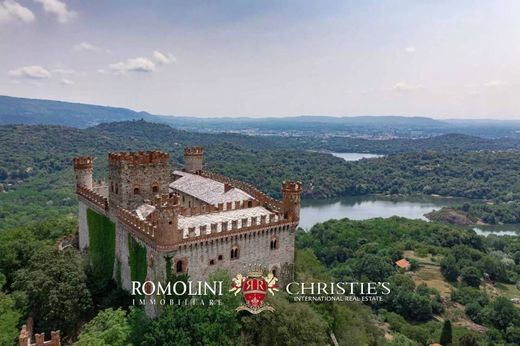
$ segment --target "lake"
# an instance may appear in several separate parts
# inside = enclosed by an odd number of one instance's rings
[[[365,153],[339,153],[331,152],[330,154],[336,157],[344,159],[346,161],[356,161],[367,158],[376,158],[384,156],[384,155],[373,154]]]
[[[348,218],[354,220],[363,220],[380,217],[387,218],[393,216],[397,216],[415,219],[427,220],[423,215],[433,210],[437,210],[445,206],[450,206],[463,203],[470,200],[462,198],[454,198],[427,196],[407,197],[391,197],[376,195],[370,195],[366,196],[350,196],[346,197],[317,200],[302,200],[302,204],[299,227],[309,230],[314,224],[332,219],[337,219]],[[486,225],[473,228],[477,234],[484,235],[496,234],[497,235],[516,235],[520,234],[520,225],[513,224],[511,225]]]
[[[350,196],[346,197],[317,200],[303,200],[302,205],[300,219],[300,227],[307,229],[311,228],[315,223],[322,222],[331,219],[338,219],[347,218],[355,220],[362,220],[379,217],[387,218],[395,215],[412,219],[418,219],[427,220],[423,215],[435,209],[437,210],[445,206],[463,203],[467,199],[426,196],[412,197],[390,197],[375,195],[367,196]]]

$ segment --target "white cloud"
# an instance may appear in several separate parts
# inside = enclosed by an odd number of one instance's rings
[[[74,75],[79,73],[76,70],[70,69],[56,68],[58,69],[53,69],[52,72],[53,73],[64,75]]]
[[[499,80],[493,80],[484,84],[484,86],[489,87],[504,87],[509,86],[511,85],[507,82]]]
[[[128,59],[125,61],[116,63],[109,65],[111,71],[117,74],[124,74],[128,72],[151,72],[155,71],[156,67],[155,63],[149,59],[144,57],[137,57],[139,58]],[[97,71],[101,73],[103,72]]]
[[[32,11],[16,2],[11,0],[7,0],[0,4],[0,24],[9,22],[13,21],[30,22],[34,21],[35,17]]]
[[[402,92],[408,92],[422,88],[422,86],[418,85],[412,85],[408,83],[401,81],[394,85],[392,89],[395,91]]]
[[[176,58],[173,55],[169,54],[164,54],[158,51],[154,51],[153,53],[153,57],[158,63],[159,64],[167,64],[174,63],[176,62]]]
[[[61,23],[65,23],[73,19],[77,16],[77,12],[68,9],[66,4],[59,0],[33,0],[36,2],[42,4],[43,8],[45,12],[52,15],[56,17],[57,21]]]
[[[71,80],[65,78],[61,78],[60,83],[64,85],[74,85],[75,83]]]
[[[97,52],[101,52],[110,53],[110,51],[111,50],[100,47],[94,45],[86,42],[81,42],[73,47],[73,50],[77,52],[86,51]]]
[[[46,69],[41,66],[37,65],[30,65],[32,66],[27,66],[17,69],[9,71],[8,74],[11,78],[26,79],[47,79],[52,77],[52,74]]]
[[[98,47],[86,42],[81,42],[81,43],[74,46],[74,50],[77,51],[98,51],[103,50],[99,47]]]
[[[405,48],[404,47],[404,51],[407,53],[412,53],[416,52],[416,48],[413,46],[409,46]]]

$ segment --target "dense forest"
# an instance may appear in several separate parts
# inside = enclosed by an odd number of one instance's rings
[[[436,146],[426,150],[392,154],[380,158],[349,162],[322,152],[311,151],[313,140],[309,139],[309,150],[303,150],[290,141],[279,137],[253,137],[234,134],[209,134],[191,133],[174,129],[166,125],[149,123],[142,121],[132,121],[104,124],[83,130],[56,126],[38,126],[16,125],[0,126],[0,190],[7,191],[0,195],[0,229],[6,225],[19,225],[32,218],[39,219],[53,210],[66,213],[72,212],[74,206],[71,158],[76,155],[95,155],[95,173],[99,179],[106,175],[106,159],[108,151],[121,150],[142,150],[161,149],[171,153],[173,168],[183,165],[182,150],[185,145],[204,145],[206,149],[205,163],[207,169],[252,183],[275,197],[280,197],[280,182],[285,179],[301,179],[304,185],[303,198],[322,198],[347,195],[384,194],[410,195],[415,194],[433,194],[508,202],[518,198],[520,185],[517,173],[520,169],[520,153],[515,151],[485,151],[435,150]],[[395,141],[374,141],[382,148]],[[437,143],[441,143],[450,137],[443,136]],[[499,218],[503,223],[513,219]]]
[[[299,232],[297,240],[300,252],[310,251],[325,267],[327,273],[337,281],[390,281],[393,289],[384,302],[372,304],[372,308],[379,318],[389,324],[391,329],[420,345],[426,345],[439,341],[440,323],[434,320],[452,320],[456,328],[463,329],[473,322],[486,327],[486,340],[489,345],[509,344],[516,345],[520,343],[520,310],[507,298],[511,293],[514,297],[519,293],[520,255],[520,240],[516,237],[477,236],[473,231],[437,224],[394,217],[389,219],[375,219],[366,221],[334,220],[315,225],[309,232]],[[411,271],[405,274],[395,270],[394,261],[406,256],[412,264]],[[477,340],[482,337],[475,333]],[[454,346],[459,343],[453,339]]]

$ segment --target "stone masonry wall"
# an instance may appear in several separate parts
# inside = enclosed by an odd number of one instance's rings
[[[192,281],[204,280],[208,278],[209,274],[219,269],[226,269],[232,277],[240,272],[245,274],[249,265],[260,264],[270,271],[274,269],[281,282],[287,282],[292,279],[290,271],[294,262],[294,253],[295,231],[287,226],[280,226],[273,229],[252,232],[247,234],[225,237],[205,242],[182,246],[176,251],[171,253],[173,270],[174,274],[177,260],[182,260],[186,261],[189,276]],[[231,249],[237,245],[239,249],[239,259],[231,259]],[[272,238],[277,237],[278,249],[270,248]],[[223,258],[218,260],[220,254]],[[214,264],[209,264],[212,259]]]
[[[155,195],[160,194],[168,194],[169,190],[169,175],[167,163],[158,163],[142,165],[129,165],[123,162],[121,167],[117,165],[110,165],[109,170],[109,201],[111,207],[119,206],[126,209],[132,210],[143,204],[144,200],[152,200]],[[155,185],[158,191],[153,191]],[[138,188],[138,193],[134,192]]]

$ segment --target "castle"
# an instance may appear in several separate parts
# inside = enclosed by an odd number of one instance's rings
[[[282,283],[291,281],[293,272],[295,231],[299,221],[301,182],[283,182],[281,187],[283,197],[282,201],[275,200],[249,184],[203,170],[204,149],[200,147],[184,148],[185,167],[181,170],[169,171],[169,153],[156,151],[142,152],[117,152],[108,154],[108,183],[98,183],[93,180],[93,157],[77,157],[73,160],[79,204],[79,246],[81,251],[89,253],[91,247],[99,248],[105,246],[102,251],[104,260],[113,251],[112,277],[126,290],[131,290],[131,280],[154,281],[165,281],[169,274],[188,274],[191,281],[204,280],[217,269],[227,270],[231,276],[244,271],[249,264],[260,264],[276,275]],[[98,233],[94,234],[94,223],[89,215],[102,218],[113,226],[113,249],[110,249],[110,227],[102,231],[103,243],[93,245],[93,238],[99,238]],[[143,268],[131,268],[140,256]],[[142,251],[133,251],[136,243]]]

